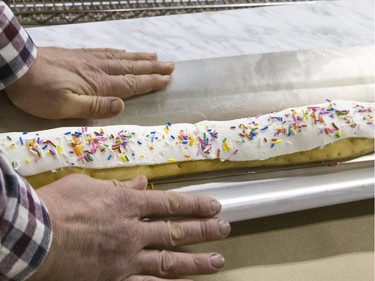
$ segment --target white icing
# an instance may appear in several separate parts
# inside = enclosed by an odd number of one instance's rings
[[[70,127],[47,130],[36,132],[17,132],[0,134],[0,148],[22,176],[29,176],[70,166],[98,169],[142,165],[152,165],[173,162],[210,159],[219,159],[223,161],[238,161],[261,160],[324,146],[344,138],[355,137],[374,138],[374,122],[373,117],[374,103],[367,103],[347,101],[333,101],[322,104],[288,109],[275,113],[262,115],[255,117],[226,121],[203,121],[196,124],[170,124],[149,127],[121,125],[102,127],[74,128]],[[75,137],[79,142],[74,150],[73,144]]]

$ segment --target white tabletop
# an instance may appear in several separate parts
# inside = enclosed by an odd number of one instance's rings
[[[37,45],[44,46],[52,45],[72,48],[81,47],[110,47],[132,51],[157,52],[162,60],[182,61],[208,58],[300,50],[349,46],[368,45],[374,43],[374,19],[373,8],[374,4],[372,0],[346,1],[330,1],[316,1],[297,4],[192,14],[165,16],[136,19],[32,28],[28,30]]]

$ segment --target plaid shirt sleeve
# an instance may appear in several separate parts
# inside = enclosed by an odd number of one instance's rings
[[[8,6],[2,1],[0,1],[0,90],[1,90],[10,85],[26,73],[36,58],[37,50],[33,42],[27,33],[21,26]]]
[[[24,280],[34,273],[36,269],[44,259],[50,246],[52,234],[51,229],[51,223],[46,209],[30,185],[20,176],[16,173],[0,149],[0,236],[1,240],[0,247],[0,281],[15,281]]]

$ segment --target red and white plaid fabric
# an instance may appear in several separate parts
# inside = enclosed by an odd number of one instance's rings
[[[21,26],[8,6],[2,1],[0,1],[0,90],[1,90],[8,86],[21,77],[26,73],[36,58],[37,50],[34,44],[28,34]]]

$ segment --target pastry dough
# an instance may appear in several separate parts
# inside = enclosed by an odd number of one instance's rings
[[[39,187],[71,173],[84,173],[96,178],[104,179],[115,178],[121,180],[129,179],[142,173],[152,180],[155,179],[216,170],[267,166],[292,165],[313,162],[341,160],[369,153],[374,150],[374,125],[373,116],[374,104],[348,101],[329,101],[323,104],[285,109],[280,112],[227,121],[203,121],[196,124],[174,124],[168,123],[162,126],[143,127],[139,126],[120,126],[81,128],[60,128],[37,132],[8,133],[0,135],[0,147],[21,175],[26,176],[34,187]]]

